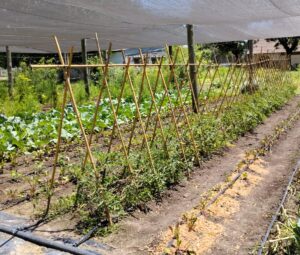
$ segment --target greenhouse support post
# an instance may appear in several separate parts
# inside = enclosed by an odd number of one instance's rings
[[[173,49],[172,45],[169,45],[168,48],[170,58],[173,60]],[[172,66],[170,64],[170,70],[172,70]]]
[[[8,81],[8,93],[11,98],[13,97],[13,79],[12,62],[12,55],[11,50],[9,46],[6,46],[6,50],[7,64]]]
[[[89,72],[87,67],[86,66],[83,70],[83,76],[85,88],[86,96],[88,97],[90,96],[89,79]],[[87,54],[86,39],[82,39],[81,41],[82,55],[82,60],[83,64],[87,64],[87,58],[88,60]]]
[[[196,114],[198,112],[198,108],[199,102],[198,103],[199,94],[199,90],[197,80],[197,69],[195,64],[196,62],[195,58],[194,39],[194,30],[193,25],[189,24],[186,25],[187,29],[187,40],[188,46],[189,62],[190,66],[189,67],[190,77],[191,79],[193,92],[192,93],[192,104],[193,110]]]
[[[253,40],[248,40],[248,44],[249,58],[248,57],[249,63],[249,86],[252,92],[253,88],[253,65],[252,67],[253,61]]]

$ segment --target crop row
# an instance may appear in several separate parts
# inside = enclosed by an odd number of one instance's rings
[[[61,114],[56,108],[49,111],[36,113],[26,114],[22,116],[15,116],[7,117],[4,115],[0,115],[0,162],[11,158],[21,153],[28,153],[37,149],[42,149],[46,146],[55,144],[57,141],[57,127]],[[80,137],[80,131],[72,105],[70,103],[65,109],[65,117],[62,132],[62,137],[64,141],[71,141]],[[104,129],[111,129],[114,121],[113,115],[109,99],[106,98],[101,102],[97,121],[94,131],[99,132]],[[119,125],[130,122],[135,117],[136,111],[135,104],[129,99],[121,98],[117,116],[117,122]],[[92,128],[92,122],[95,110],[95,105],[91,104],[79,106],[79,110],[83,124],[87,131],[90,132]],[[150,99],[145,98],[141,103],[139,107],[142,117],[146,117],[149,112],[151,103]],[[163,97],[163,93],[157,93],[156,96],[157,103],[162,105],[163,109],[167,102],[166,97]],[[173,91],[170,95],[174,106],[176,103],[177,94]],[[116,109],[118,103],[118,99],[113,99],[112,103]]]

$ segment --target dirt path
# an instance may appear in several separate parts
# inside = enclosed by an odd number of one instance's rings
[[[173,225],[180,219],[182,214],[190,210],[199,203],[201,194],[221,183],[225,181],[229,173],[234,170],[239,161],[243,158],[245,152],[258,146],[260,140],[272,132],[276,125],[281,121],[287,118],[289,114],[295,110],[300,99],[299,95],[289,103],[289,104],[266,120],[264,124],[255,129],[253,133],[247,135],[239,139],[235,144],[225,151],[224,155],[216,156],[193,173],[190,181],[185,181],[174,190],[167,191],[164,197],[162,203],[153,203],[149,204],[151,211],[147,214],[140,212],[136,212],[133,216],[123,220],[120,224],[118,233],[109,236],[99,240],[115,248],[116,249],[108,254],[149,254],[160,241],[165,232],[168,232],[168,227]],[[203,253],[218,254],[246,254],[252,246],[253,247],[263,233],[267,225],[269,218],[281,195],[281,190],[288,175],[291,170],[289,166],[300,144],[300,120],[296,125],[283,140],[277,144],[268,162],[268,158],[264,159],[259,168],[267,168],[265,174],[257,173],[260,178],[258,186],[249,191],[249,197],[243,197],[239,198],[239,194],[236,194],[237,206],[228,216],[230,220],[222,221],[222,226],[216,225],[217,229],[223,228],[218,234]],[[216,217],[215,222],[221,221]],[[218,246],[214,247],[215,242]]]
[[[296,160],[300,158],[300,120],[296,125],[274,148],[271,154],[263,159],[260,163],[253,166],[252,176],[256,178],[256,182],[248,186],[248,194],[244,195],[238,194],[238,190],[242,190],[245,186],[240,183],[233,187],[227,195],[236,201],[239,205],[239,209],[227,218],[223,218],[223,231],[215,241],[215,244],[204,254],[228,254],[232,255],[236,254],[241,255],[251,252],[255,253],[255,247],[258,243],[260,239],[265,232],[272,215],[275,211],[278,204],[282,196],[283,191],[286,186]],[[220,218],[215,220],[220,222]]]

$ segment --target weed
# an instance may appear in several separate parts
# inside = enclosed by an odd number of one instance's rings
[[[189,214],[191,215],[185,214],[184,213],[183,218],[184,222],[186,223],[188,227],[188,231],[191,232],[189,231],[194,231],[195,229],[196,223],[198,218],[197,217],[195,214]]]
[[[14,199],[18,198],[19,194],[17,190],[18,189],[8,189],[5,193],[7,196],[14,200]]]
[[[248,178],[248,174],[249,173],[246,172],[242,173],[241,178],[241,180],[247,180]]]
[[[173,237],[173,238],[175,241],[175,245],[176,251],[180,250],[180,249],[182,242],[181,238],[180,237],[180,226],[178,222],[175,227],[169,227],[172,233]]]
[[[19,182],[23,177],[23,175],[17,171],[15,170],[11,170],[10,173],[12,181],[17,182]]]

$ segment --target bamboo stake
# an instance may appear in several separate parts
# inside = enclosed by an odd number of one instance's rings
[[[65,82],[64,88],[63,99],[61,113],[58,129],[58,136],[56,146],[54,162],[50,181],[48,198],[47,199],[47,204],[46,209],[44,213],[43,218],[45,218],[48,214],[49,213],[52,196],[52,194],[54,186],[54,182],[56,173],[57,165],[60,149],[61,142],[61,138],[63,122],[65,114],[65,108],[67,99],[68,89],[66,84]],[[70,68],[64,70],[64,79],[66,80],[70,75]],[[69,65],[71,64],[73,55],[72,50],[73,50],[71,47],[69,61]],[[62,59],[59,60],[62,61]]]
[[[180,104],[179,101],[179,93],[177,93],[175,104],[177,107],[174,107],[174,109],[175,115],[177,111],[178,112],[177,121],[175,122],[179,123],[182,115],[182,110],[183,104]],[[174,84],[176,76],[175,71],[176,70],[172,71],[174,68],[174,66],[170,60],[168,53],[168,51],[166,50],[167,55],[170,65],[170,75],[172,76],[171,80],[172,84]],[[177,48],[176,53],[176,61],[179,54],[179,48]],[[194,108],[197,109],[198,109],[198,103],[196,104],[194,104]],[[192,89],[191,95],[194,93]],[[175,85],[176,90],[177,90],[177,86]],[[180,105],[178,108],[178,102]],[[165,46],[166,48],[167,49],[167,46]],[[187,96],[188,98],[188,95]]]
[[[174,80],[178,93],[178,95],[179,101],[182,106],[182,108],[185,120],[191,137],[193,147],[197,165],[200,165],[200,160],[198,152],[198,149],[195,140],[194,135],[188,116],[186,112],[185,106],[183,104],[182,96],[178,83],[174,68],[172,60],[169,54],[168,53],[168,57],[171,64],[171,71],[173,74]]]
[[[151,144],[151,146],[153,146],[156,136],[157,132],[158,122],[158,116],[156,116],[154,127],[154,129],[152,133]],[[158,107],[158,112],[160,115],[163,108],[163,104],[166,97],[166,93],[167,93],[163,87],[164,91],[164,93],[160,101],[159,108]],[[149,127],[149,124],[148,119],[150,122],[151,115],[149,111],[147,123]],[[160,73],[159,73],[162,69],[163,68],[159,68],[158,73],[158,80],[160,77]],[[173,78],[170,75],[170,83],[171,83]],[[166,119],[168,117],[168,113],[166,113],[165,115]],[[144,147],[144,142],[143,145]]]
[[[231,101],[231,97],[232,97],[235,91],[237,82],[239,81],[240,77],[240,76],[243,72],[242,73],[243,68],[239,68],[237,73],[233,82],[233,87],[230,92],[228,89],[229,96],[226,96],[225,99],[224,103],[225,103],[225,107],[224,108],[228,107]],[[226,104],[225,102],[226,101]]]
[[[70,73],[69,71],[66,81],[66,87],[67,87],[69,91],[72,104],[81,130],[89,157],[90,160],[93,168],[96,181],[96,184],[97,190],[102,189],[102,187],[99,187],[99,175],[97,171],[90,147],[89,142],[82,124],[80,114],[78,110],[77,106],[72,89],[70,82]],[[105,212],[109,225],[113,224],[109,209],[105,201],[104,200],[104,204]],[[64,61],[60,47],[60,46],[56,37],[55,36],[55,40],[58,52],[61,62],[62,63],[64,63]],[[102,194],[101,190],[99,194]]]
[[[268,90],[269,92],[269,88],[270,87],[266,86],[267,82],[268,77],[267,79],[266,66],[266,64],[261,62],[260,63],[260,70],[262,77],[262,81],[264,88]]]
[[[91,151],[92,150],[88,149],[88,146],[90,146],[92,142],[93,132],[96,125],[97,118],[100,104],[102,96],[104,86],[102,86],[100,90],[98,98],[96,103],[96,107],[93,119],[92,130],[87,145],[87,150],[85,157],[85,158],[82,169],[86,168],[85,167],[87,162],[88,156],[91,158]],[[113,225],[113,223],[109,208],[105,201],[104,202],[104,208],[106,217],[108,221],[109,226]],[[101,190],[104,188],[101,186],[99,186],[99,176],[98,172],[95,171],[95,172],[96,185],[98,192],[100,188],[100,194],[102,197],[103,195]],[[101,49],[100,46],[97,33],[96,34],[96,40],[100,61],[102,61]],[[77,192],[77,196],[79,194],[80,190],[80,186],[78,186]],[[104,73],[108,71],[106,70],[104,70]],[[77,197],[76,199],[76,204],[77,202]],[[88,138],[84,139],[87,140],[87,139]]]
[[[220,107],[216,107],[216,116],[218,117],[221,110],[226,97],[227,97],[227,93],[228,91],[233,78],[233,76],[236,70],[236,66],[234,64],[233,69],[230,76],[229,81],[227,85],[227,87],[225,82],[224,87],[226,87],[225,91],[224,90],[224,94],[221,100],[221,102],[219,106]]]
[[[127,68],[126,72],[129,82],[130,87],[133,95],[134,103],[136,107],[137,114],[139,122],[141,123],[141,127],[147,150],[148,155],[150,160],[151,166],[154,172],[156,172],[154,163],[149,145],[147,137],[145,131],[144,123],[143,123],[141,115],[139,108],[139,106],[136,95],[131,77],[128,69]],[[130,57],[128,60],[128,66],[130,63]]]
[[[134,134],[135,128],[136,130],[136,125],[138,121],[138,112],[136,109],[135,117],[132,126],[129,141],[127,149],[128,149],[128,154],[130,153],[131,145],[132,145],[132,141]],[[137,102],[138,104],[138,108],[140,108],[141,101],[142,99],[142,95],[144,88],[145,79],[146,71],[146,64],[143,69],[142,80],[140,85],[140,89],[138,98]],[[141,54],[141,49],[139,49],[140,55],[143,62],[144,62],[142,52]],[[131,80],[130,76],[129,75],[129,80]],[[145,135],[144,137],[143,135],[143,141],[144,139]],[[129,61],[128,61],[129,63],[131,62]]]
[[[78,123],[83,136],[85,145],[88,152],[89,158],[91,162],[95,175],[96,179],[97,178],[99,177],[94,160],[92,154],[87,137],[82,123],[81,118],[75,99],[70,81],[70,75],[68,76],[66,80],[66,85],[68,89],[70,94],[71,102],[73,106],[74,111],[77,118]],[[64,64],[64,61],[59,43],[58,42],[57,37],[55,37],[56,46],[60,57],[61,63]]]
[[[221,81],[221,90],[218,97],[217,98],[215,107],[213,111],[214,114],[218,115],[218,107],[220,99],[222,101],[224,94],[223,96],[224,91],[226,95],[226,91],[228,88],[228,86],[226,86],[228,78],[229,76],[229,81],[228,83],[230,84],[232,76],[232,72],[230,71],[234,70],[233,64],[232,66],[231,64],[228,68],[226,75],[224,80],[221,80],[219,76],[219,78]],[[229,62],[228,56],[227,58],[227,62]],[[231,74],[230,76],[228,75]]]
[[[273,68],[272,62],[269,58],[267,64],[266,62],[267,66],[267,70],[268,70],[267,74],[268,80],[271,80],[271,84],[274,84],[272,85],[276,84],[276,81],[274,77],[275,77],[275,70]]]
[[[167,93],[169,93],[168,88],[167,86],[167,90],[164,89],[164,93],[162,98],[161,101],[159,108],[159,113],[161,113],[163,103],[166,97]],[[158,119],[156,118],[154,129],[154,130],[151,141],[151,147],[154,142],[154,140],[156,136],[157,127],[158,123]],[[173,79],[173,76],[171,72],[168,78],[168,87],[171,84]],[[163,75],[162,70],[163,69],[159,68],[158,73],[158,77],[164,78]],[[175,61],[177,61],[178,56],[178,52],[177,50],[175,57]],[[163,60],[164,59],[161,59],[161,64]],[[168,66],[168,69],[170,69],[170,66]],[[175,110],[174,113],[175,115]]]
[[[263,83],[265,88],[269,91],[269,87],[265,84],[267,84],[267,79],[268,79],[266,70],[267,68],[267,66],[265,62],[263,61],[260,62],[260,67],[262,75]],[[265,56],[262,57],[265,59]]]
[[[156,101],[150,82],[147,72],[146,68],[147,64],[144,60],[143,56],[142,55],[140,51],[140,55],[142,60],[145,65],[145,71],[146,83],[150,93],[151,99],[152,101],[151,106],[153,105],[154,107],[158,122],[160,130],[161,130],[161,134],[164,145],[164,149],[165,153],[169,159],[169,154],[168,149],[166,137],[164,133],[163,127],[160,114],[157,107]],[[148,116],[150,116],[151,115],[152,107],[150,107],[150,112],[149,110]],[[147,129],[145,129],[145,132],[147,132]],[[147,120],[148,122],[148,119]],[[146,126],[147,128],[147,125]],[[144,142],[144,139],[143,140]]]
[[[200,88],[199,97],[203,91],[204,93],[204,90],[205,82],[209,75],[211,75],[211,71],[210,71],[212,67],[213,66],[208,66],[207,71],[206,71],[201,85]],[[205,105],[203,102],[203,109]],[[203,112],[202,110],[201,112]]]
[[[192,85],[193,87],[191,80],[190,73],[188,69],[190,65],[189,60],[186,60],[181,46],[176,50],[181,53],[180,54],[183,61],[185,63],[183,67],[185,67],[185,74],[188,81],[187,83],[191,92],[191,94],[187,93],[184,99],[183,100],[183,106],[181,107],[185,106],[187,110],[186,109],[187,113],[189,109],[190,108],[188,103],[187,102],[189,97],[191,96],[195,99],[193,100],[198,102],[198,104],[194,104],[197,109],[197,113],[199,113],[199,103],[199,98],[196,99],[194,92]],[[195,68],[196,76],[197,81],[199,77],[199,66],[201,65],[203,58],[200,58],[200,59],[197,66]],[[184,86],[184,80],[183,78],[180,84],[179,83],[177,78],[177,81],[178,85],[181,91]],[[181,110],[179,107],[179,115],[177,118],[177,122],[179,122],[181,117],[182,117]],[[174,73],[176,64],[174,60],[173,63],[170,67],[170,70],[174,69]],[[201,85],[198,92],[199,96],[201,92]],[[179,97],[180,96],[177,96],[176,103],[178,103]]]
[[[246,75],[246,79],[247,77],[248,72],[243,68],[242,69],[242,74],[239,80],[238,80],[237,84],[232,92],[231,97],[230,96],[229,101],[230,99],[228,107],[231,107],[235,101],[237,96],[240,94],[241,90],[241,84],[243,84],[243,80],[245,77],[245,73]]]
[[[147,118],[145,130],[147,133],[150,123],[151,115],[154,104],[156,104],[155,100],[152,100],[150,107],[150,109]],[[159,72],[160,71],[162,66],[160,65],[158,68],[158,70],[156,80],[153,91],[153,97],[155,97],[157,90],[160,77]],[[145,143],[145,142],[144,138],[142,142],[141,148],[143,148]],[[158,114],[160,114],[161,109],[161,104],[160,106],[158,109]],[[156,126],[157,122],[156,120],[155,127],[153,134],[155,134],[156,130]],[[151,146],[152,146],[154,139],[152,138]],[[161,59],[160,64],[162,64],[163,59]],[[156,119],[157,120],[159,118],[157,114]],[[163,100],[162,98],[161,102],[162,105]],[[154,136],[155,135],[151,136],[154,137]]]
[[[50,68],[61,69],[66,68],[69,66],[65,64],[32,64],[31,67],[34,68]],[[105,67],[105,64],[73,64],[69,67],[72,68],[80,69],[83,68],[90,68]],[[126,67],[126,64],[109,64],[109,67]],[[201,67],[209,67],[209,66],[213,67],[217,67],[219,65],[217,64],[201,64]],[[148,64],[149,69],[150,68],[153,67],[157,67],[160,65],[158,64]],[[131,66],[136,67],[143,67],[143,64],[131,64]],[[179,66],[185,66],[185,62],[184,64],[175,64],[175,67]],[[188,64],[191,66],[196,66],[200,65],[197,63],[193,63],[195,64]],[[163,67],[168,67],[171,65],[167,64],[162,64]],[[239,66],[243,66],[246,64],[239,64]]]
[[[245,68],[241,68],[241,75],[237,80],[236,84],[233,89],[230,98],[229,96],[229,100],[228,107],[231,107],[233,104],[237,95],[239,95],[241,91],[241,87],[243,83],[247,78],[248,80],[248,76],[246,76],[250,73],[245,69],[248,67],[243,67]]]
[[[96,104],[95,112],[93,118],[91,133],[89,137],[89,144],[91,147],[93,137],[93,133],[95,129],[98,116],[100,105],[102,97],[103,92],[105,87],[105,85],[102,85],[100,89]],[[97,32],[95,35],[96,37],[96,43],[98,51],[98,55],[101,62],[102,62],[102,55]],[[86,166],[88,157],[88,153],[86,152],[85,158],[83,164],[83,170]],[[104,69],[103,71],[105,77],[107,72],[108,72],[108,68],[103,68]]]
[[[217,66],[216,69],[215,73],[211,81],[211,83],[207,96],[206,105],[208,106],[207,109],[209,109],[211,108],[210,112],[213,112],[214,114],[215,109],[214,105],[213,105],[215,101],[216,101],[214,97],[212,97],[210,101],[209,97],[211,92],[212,91],[214,90],[213,86],[215,81],[220,83],[221,78],[219,77],[221,77],[220,70],[220,66]],[[215,55],[215,63],[217,63],[217,58]],[[209,106],[212,105],[212,107]]]
[[[181,55],[184,62],[186,63],[185,68],[185,73],[188,79],[188,84],[190,89],[192,93],[192,96],[195,102],[200,100],[198,99],[200,98],[196,98],[192,85],[192,82],[189,71],[189,66],[190,64],[188,60],[187,62],[184,56],[182,48],[180,46],[179,50],[180,48]],[[203,58],[202,56],[199,62],[198,63],[198,67],[197,65],[195,69],[196,75],[196,79],[198,79],[199,66],[200,66],[203,60]],[[199,103],[194,105],[197,109],[198,114],[199,113]],[[185,105],[188,97],[188,94],[184,100],[184,103]],[[199,90],[199,96],[201,92],[201,86]],[[183,84],[183,81],[182,82]]]
[[[125,144],[124,139],[122,135],[121,130],[119,126],[119,124],[117,120],[117,113],[113,104],[112,97],[108,84],[108,82],[106,77],[104,77],[103,81],[107,90],[108,96],[112,111],[114,120],[114,126],[116,126],[117,132],[121,141],[123,152],[125,156],[126,160],[129,170],[130,173],[134,172],[130,163]],[[108,154],[111,150],[112,146],[112,142],[111,140],[110,145],[108,150]],[[123,86],[125,86],[126,79],[126,75],[125,74]],[[118,101],[120,103],[122,91],[121,93]],[[110,42],[109,49],[111,49],[112,46]],[[108,63],[107,61],[107,67],[105,68],[108,68]],[[112,133],[111,138],[112,140],[113,135]],[[110,52],[111,50],[109,50],[109,54]],[[128,64],[127,67],[128,68],[129,68]],[[108,58],[109,60],[109,57]],[[118,104],[119,106],[119,103]]]
[[[211,80],[209,88],[207,94],[204,104],[203,109],[202,107],[201,115],[204,114],[204,113],[206,109],[205,109],[208,103],[209,98],[213,83],[214,80],[219,67],[219,65],[217,65],[212,77]]]
[[[128,64],[125,68],[125,72],[123,81],[121,86],[121,90],[117,100],[117,105],[115,111],[116,116],[118,116],[118,114],[122,98],[123,98],[125,87],[125,85],[127,81],[127,77],[126,73],[130,66]],[[117,120],[117,118],[114,118],[112,133],[110,139],[110,141],[108,149],[108,153],[110,153],[112,149],[112,145],[116,129],[116,128],[119,129],[117,126],[118,125]],[[125,141],[124,143],[124,148],[126,151]],[[122,132],[118,132],[120,136],[121,133]],[[112,100],[111,103],[112,104],[113,104]],[[124,141],[123,137],[122,140]]]
[[[175,113],[173,108],[172,103],[170,96],[168,92],[168,87],[166,83],[162,72],[160,68],[159,73],[161,77],[163,86],[165,90],[165,95],[166,95],[170,106],[172,119],[173,123],[175,127],[175,131],[179,142],[183,157],[186,162],[186,155],[182,140],[182,138],[178,127],[178,123],[176,122],[176,118]],[[169,75],[168,84],[170,84],[171,80],[172,74]]]

